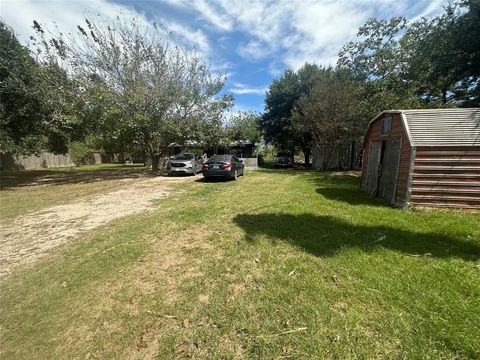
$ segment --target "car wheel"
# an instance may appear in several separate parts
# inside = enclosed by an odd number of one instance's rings
[[[195,166],[193,169],[193,176],[196,176],[197,175],[197,171]]]

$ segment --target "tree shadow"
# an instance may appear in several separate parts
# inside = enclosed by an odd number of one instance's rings
[[[359,189],[344,188],[332,187],[321,187],[316,189],[317,193],[325,197],[326,199],[343,202],[347,203],[351,205],[366,205],[373,206],[386,207],[391,206],[388,202],[380,198],[371,198],[367,193],[363,192]]]
[[[386,226],[363,226],[353,225],[331,216],[318,216],[310,214],[303,214],[297,215],[269,213],[265,214],[241,214],[234,217],[234,222],[244,230],[246,240],[254,243],[256,236],[265,235],[275,241],[279,240],[287,242],[318,257],[334,256],[340,249],[348,247],[358,248],[369,253],[380,247],[396,251],[409,256],[429,256],[439,258],[459,258],[471,261],[480,260],[480,245],[471,241],[451,237],[441,233],[429,232],[413,232]]]
[[[316,192],[327,199],[347,203],[351,205],[367,205],[372,206],[387,207],[391,206],[388,202],[383,199],[370,197],[367,193],[360,190],[360,183],[361,179],[359,176],[337,173],[327,173],[319,176],[313,177],[310,181],[317,187]]]
[[[60,185],[71,184],[94,183],[99,181],[136,179],[140,178],[158,176],[142,166],[128,165],[120,166],[102,168],[85,169],[77,168],[65,168],[38,170],[12,171],[1,171],[1,182],[0,186],[2,190],[18,187],[40,185]]]

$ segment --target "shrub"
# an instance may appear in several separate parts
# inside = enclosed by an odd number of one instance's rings
[[[90,163],[94,160],[94,150],[86,144],[82,142],[71,142],[69,145],[69,153],[70,157],[75,165],[77,166]]]

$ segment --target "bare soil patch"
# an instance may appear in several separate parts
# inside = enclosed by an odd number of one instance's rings
[[[169,184],[181,182],[194,181],[196,177],[180,177],[174,178],[156,177],[154,178],[137,180],[127,187],[122,189],[105,194],[86,198],[72,203],[55,206],[23,216],[18,217],[9,223],[0,225],[0,232],[2,236],[0,240],[0,277],[5,276],[18,266],[25,265],[33,262],[44,256],[48,251],[89,231],[119,218],[152,210],[154,207],[152,201],[169,195],[171,191]]]

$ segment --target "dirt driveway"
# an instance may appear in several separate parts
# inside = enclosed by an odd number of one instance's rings
[[[196,177],[179,177],[175,178],[163,177],[133,180],[124,188],[105,194],[81,199],[75,202],[51,207],[23,216],[18,217],[8,224],[0,225],[0,273],[0,278],[10,273],[16,268],[33,262],[46,255],[49,250],[74,239],[84,233],[118,218],[153,210],[152,200],[167,197],[171,191],[169,185],[181,182],[194,181]]]

